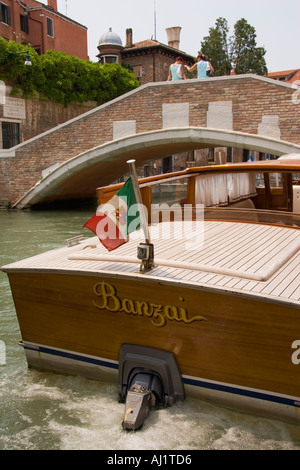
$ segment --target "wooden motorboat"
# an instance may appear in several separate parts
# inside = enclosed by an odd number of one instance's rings
[[[143,262],[144,235],[141,229],[131,234],[130,239],[116,250],[108,252],[96,236],[84,240],[72,239],[64,247],[1,267],[8,274],[22,336],[22,342],[29,366],[40,369],[80,375],[99,380],[117,380],[120,399],[134,400],[129,391],[147,401],[144,412],[146,418],[150,398],[144,396],[147,390],[159,402],[169,405],[191,393],[196,393],[199,397],[237,408],[300,423],[300,230],[300,159],[288,157],[277,160],[192,168],[180,172],[141,179],[139,184],[144,205],[148,208],[149,234],[153,251],[150,266]],[[122,185],[116,185],[97,189],[99,204],[107,203]],[[129,422],[128,414],[133,408],[126,405],[125,421]],[[137,251],[137,246],[142,247],[142,256]]]

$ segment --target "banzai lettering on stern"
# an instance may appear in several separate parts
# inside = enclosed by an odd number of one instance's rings
[[[184,307],[178,307],[174,305],[167,305],[150,303],[146,301],[127,298],[121,299],[118,295],[117,290],[114,286],[103,281],[94,286],[94,292],[99,299],[93,301],[95,306],[100,309],[105,309],[111,312],[122,312],[129,314],[143,316],[151,318],[151,323],[157,327],[162,327],[166,325],[168,321],[175,321],[189,324],[195,321],[208,321],[204,316],[196,315],[190,318],[187,311]],[[183,302],[185,298],[179,297],[179,301]]]

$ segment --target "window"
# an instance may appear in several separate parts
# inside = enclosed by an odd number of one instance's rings
[[[51,37],[54,37],[54,35],[53,20],[50,18],[48,17],[46,18],[47,22],[47,35]]]
[[[133,71],[137,78],[141,78],[142,74],[142,66],[140,65],[133,65]]]
[[[270,188],[271,190],[274,188],[282,188],[283,186],[283,180],[282,173],[270,173],[269,178],[270,184]]]
[[[20,27],[21,31],[27,34],[29,33],[28,18],[28,16],[22,15],[20,13]]]
[[[11,20],[10,7],[5,4],[1,2],[0,3],[0,21],[8,25],[11,25]]]
[[[171,206],[176,204],[178,205],[177,209],[179,209],[179,205],[186,203],[187,193],[187,178],[179,179],[168,182],[156,184],[152,185],[152,203],[160,205],[160,202],[166,202],[169,207],[171,211],[175,215],[176,208]],[[153,207],[153,211],[152,216],[158,217],[160,212],[164,213],[164,208],[160,207]],[[177,215],[177,216],[182,217],[181,209]],[[152,221],[154,223],[159,220],[154,218]],[[173,215],[167,210],[166,214]]]
[[[262,173],[257,173],[256,176],[256,188],[265,188],[265,183],[264,174]]]
[[[167,156],[169,157],[164,157],[162,160],[162,165],[163,173],[168,173],[173,171],[173,160],[172,156]]]
[[[3,143],[2,147],[3,149],[7,149],[12,147],[20,143],[20,123],[6,122],[2,121],[2,143]]]
[[[118,61],[118,57],[115,55],[106,55],[102,57],[102,63],[108,63],[112,64],[113,63],[117,63]]]
[[[233,154],[232,149],[233,151],[232,147],[227,147],[227,151],[226,160],[227,163],[232,163],[233,159]]]
[[[243,149],[243,156],[242,160],[243,162],[247,162],[249,159],[249,149]]]
[[[300,185],[300,173],[293,173],[292,176],[292,180],[294,185]]]
[[[213,148],[209,148],[208,150],[207,163],[214,163],[215,161],[215,149]]]

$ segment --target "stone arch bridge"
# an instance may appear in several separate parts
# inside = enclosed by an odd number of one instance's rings
[[[0,203],[19,208],[29,207],[35,204],[63,200],[95,197],[97,187],[109,184],[129,171],[126,162],[130,158],[135,158],[138,166],[150,161],[188,150],[211,147],[234,147],[255,150],[279,156],[288,153],[300,152],[300,92],[296,86],[250,74],[206,79],[195,79],[177,82],[164,82],[150,83],[77,117],[13,148],[0,151]]]

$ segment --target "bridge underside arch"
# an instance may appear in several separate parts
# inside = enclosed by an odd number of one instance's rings
[[[56,201],[85,199],[95,197],[97,187],[110,184],[128,172],[127,159],[135,159],[137,167],[152,161],[171,155],[191,150],[214,147],[231,147],[249,149],[272,154],[278,156],[289,153],[300,152],[300,146],[295,144],[258,135],[216,129],[187,127],[189,128],[167,129],[133,135],[106,143],[83,153],[59,165],[45,177],[41,180],[12,206],[18,209],[27,208],[36,204],[52,203]]]

